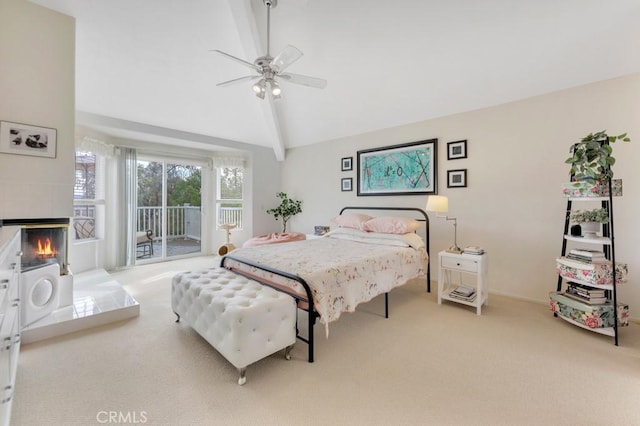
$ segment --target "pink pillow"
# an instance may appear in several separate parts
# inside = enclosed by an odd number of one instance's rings
[[[363,214],[342,214],[331,219],[332,222],[336,223],[339,227],[350,228],[361,230],[364,230],[364,224],[369,220],[373,218],[369,215]]]
[[[413,219],[397,217],[378,217],[368,220],[364,225],[364,230],[370,232],[393,234],[404,234],[416,231],[421,226],[420,222]]]

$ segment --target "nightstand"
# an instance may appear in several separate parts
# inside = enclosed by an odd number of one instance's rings
[[[476,307],[477,315],[481,315],[481,308],[483,304],[488,305],[488,284],[486,279],[488,267],[488,257],[487,253],[480,255],[451,253],[446,251],[440,251],[439,256],[438,295],[438,304],[442,304],[442,299]],[[468,300],[458,297],[452,293],[457,287],[462,285],[462,279],[463,275],[470,275],[475,277],[475,284],[471,285],[465,282],[464,286],[474,288],[476,293],[474,300]],[[457,277],[457,281],[453,280],[454,273]]]

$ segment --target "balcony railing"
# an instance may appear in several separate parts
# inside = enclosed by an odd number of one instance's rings
[[[225,207],[217,206],[217,225],[226,224],[236,224],[236,229],[243,229],[243,209],[240,207]]]
[[[166,235],[167,239],[188,238],[199,240],[201,239],[201,206],[172,206],[167,208],[167,220]],[[162,238],[162,208],[158,206],[150,207],[137,207],[137,232],[143,232],[147,230],[152,230],[155,238]],[[219,224],[230,223],[235,223],[241,230],[243,223],[242,207],[222,207],[218,206],[217,219]]]
[[[184,238],[189,238],[199,240],[201,239],[201,210],[200,206],[172,206],[166,208],[166,225],[167,239]],[[147,230],[152,230],[155,239],[163,237],[162,230],[162,208],[158,206],[150,207],[137,207],[137,232],[143,232]]]

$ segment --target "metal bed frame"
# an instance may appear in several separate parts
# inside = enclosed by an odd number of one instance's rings
[[[313,328],[319,315],[315,309],[312,291],[308,284],[302,277],[242,258],[237,257],[232,254],[228,254],[223,257],[220,262],[220,267],[226,268],[238,274],[259,282],[260,284],[268,286],[291,295],[295,300],[299,309],[301,302],[306,303],[307,307],[302,309],[306,311],[308,315],[308,331],[307,338],[300,335],[299,331],[296,326],[296,338],[308,344],[308,363],[314,363],[314,332]],[[231,260],[298,282],[305,289],[306,297],[303,297],[293,292],[287,292],[281,288],[260,280],[254,276],[232,267],[226,266],[227,260]],[[423,217],[416,219],[425,223],[425,248],[429,255],[429,219],[427,214],[423,209],[408,207],[371,207],[349,206],[341,209],[340,216],[347,210],[357,210],[406,211],[417,212]],[[430,258],[427,264],[427,292],[431,292],[430,267]],[[388,296],[389,292],[385,292],[385,318],[389,318]]]

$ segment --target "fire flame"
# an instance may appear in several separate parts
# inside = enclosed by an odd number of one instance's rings
[[[41,240],[38,239],[37,243],[38,247],[37,250],[37,254],[41,256],[55,256],[56,254],[55,248],[53,247],[49,238],[46,238],[44,245],[42,244]]]

